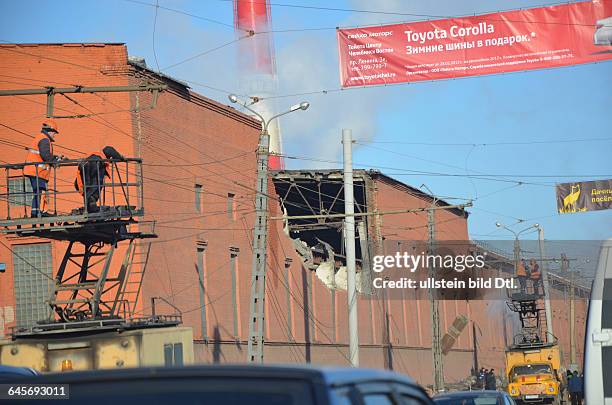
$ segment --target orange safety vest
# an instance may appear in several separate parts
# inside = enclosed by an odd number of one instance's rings
[[[517,270],[516,275],[519,276],[527,276],[527,275],[525,267],[522,262],[519,262],[517,268]]]
[[[539,265],[536,263],[531,271],[531,278],[534,279],[539,279],[541,276],[539,268]]]
[[[82,178],[81,165],[79,164],[76,169],[75,184],[76,187],[80,194],[83,195],[84,191],[83,179]],[[105,162],[104,165],[104,174],[106,177],[110,177],[108,173],[109,162]],[[102,157],[100,152],[93,152],[89,154],[88,154],[86,159],[93,155],[97,156]]]
[[[28,163],[39,163],[35,165],[28,165],[24,167],[23,172],[25,176],[37,177],[46,181],[48,181],[50,176],[50,165],[43,160],[38,149],[38,145],[41,140],[49,138],[45,134],[41,133],[34,138],[31,146],[28,150],[26,161]],[[50,142],[50,151],[53,156],[53,142]]]

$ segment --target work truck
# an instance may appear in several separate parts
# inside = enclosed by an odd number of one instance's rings
[[[509,294],[508,306],[511,311],[517,313],[521,326],[510,345],[506,348],[505,357],[505,367],[508,384],[507,391],[518,404],[559,404],[561,400],[561,359],[558,340],[545,326],[546,312],[542,305],[544,296],[535,291],[528,291],[522,290]]]
[[[506,351],[506,367],[508,384],[507,391],[517,403],[528,404],[532,403],[551,404],[559,404],[561,387],[560,362],[560,354],[558,345],[555,341],[550,343],[542,343],[536,342],[511,345]]]

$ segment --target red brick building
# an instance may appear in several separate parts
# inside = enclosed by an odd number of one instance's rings
[[[184,323],[194,329],[196,360],[204,362],[233,362],[246,360],[256,165],[255,156],[260,124],[253,118],[192,91],[184,82],[150,71],[141,62],[129,60],[125,44],[0,44],[0,89],[82,86],[125,86],[148,82],[168,85],[154,105],[151,92],[80,94],[55,98],[56,114],[80,117],[59,119],[60,131],[56,151],[77,159],[110,143],[126,156],[143,157],[145,220],[154,221],[158,238],[152,242],[138,313],[150,314],[150,297],[162,297],[173,306],[160,303],[158,312],[182,311]],[[318,237],[330,246],[341,265],[342,249],[338,221],[285,222],[273,219],[270,224],[270,247],[266,302],[266,361],[345,364],[348,349],[346,295],[342,289],[329,289],[309,266],[300,249],[312,250]],[[387,367],[410,374],[422,383],[431,383],[429,304],[425,296],[407,296],[402,300],[363,295],[359,303],[359,326],[362,366]],[[65,243],[0,236],[0,263],[5,263],[6,271],[0,274],[0,339],[14,324],[33,322],[45,312],[44,295],[50,282],[16,259],[16,251],[52,277],[60,261]],[[501,317],[503,302],[473,301],[443,301],[440,305],[443,332],[447,330],[458,315],[465,315],[470,322],[445,358],[448,382],[467,377],[473,360],[472,323],[478,328],[480,365],[502,370],[504,348],[511,333],[511,322]],[[341,173],[336,171],[283,171],[272,175],[270,210],[272,216],[342,212]],[[25,151],[45,118],[45,95],[0,97],[0,163],[24,161]],[[377,172],[356,172],[356,211],[381,211],[430,207],[433,197]],[[365,245],[358,245],[361,268],[367,269],[361,246],[382,249],[383,241],[422,240],[427,239],[427,212],[406,214],[369,216],[363,222]],[[468,240],[467,213],[457,208],[435,212],[436,236],[439,240]],[[568,354],[567,317],[561,290],[555,292],[555,320],[564,353]],[[585,301],[577,303],[577,342],[583,342]],[[77,202],[63,201],[59,208],[67,210]],[[1,193],[6,193],[7,183],[3,179]],[[66,173],[64,181],[72,182],[71,173]]]

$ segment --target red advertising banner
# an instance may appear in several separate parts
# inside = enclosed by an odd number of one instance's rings
[[[466,17],[362,28],[337,30],[338,39],[341,83],[343,87],[388,84],[481,75],[564,66],[612,59],[612,0],[595,0],[591,1]]]

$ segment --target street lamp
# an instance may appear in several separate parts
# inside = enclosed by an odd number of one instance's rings
[[[515,236],[514,245],[514,265],[515,275],[517,271],[520,259],[520,248],[519,235],[533,228],[540,229],[540,225],[536,223],[518,232],[515,231],[507,227],[500,222],[496,222],[496,227],[504,229],[510,232]]]
[[[256,111],[249,107],[254,103],[248,104],[241,100],[235,94],[231,94],[227,97],[232,103],[236,103],[242,105],[246,109],[254,114],[259,118],[262,123],[262,136],[264,132],[268,135],[267,132],[270,123],[275,119],[281,116],[300,110],[307,110],[311,103],[304,101],[298,104],[293,105],[286,111],[282,113],[273,116],[267,120],[260,114]]]
[[[257,152],[257,186],[255,207],[256,215],[253,236],[253,261],[251,283],[251,297],[249,323],[248,362],[263,363],[263,345],[264,317],[265,281],[267,262],[267,236],[268,204],[267,197],[268,175],[269,143],[269,136],[268,129],[270,122],[284,115],[300,110],[306,110],[309,106],[309,102],[302,102],[292,106],[286,111],[273,116],[267,120],[234,94],[228,96],[230,102],[239,104],[259,118],[262,125]]]

